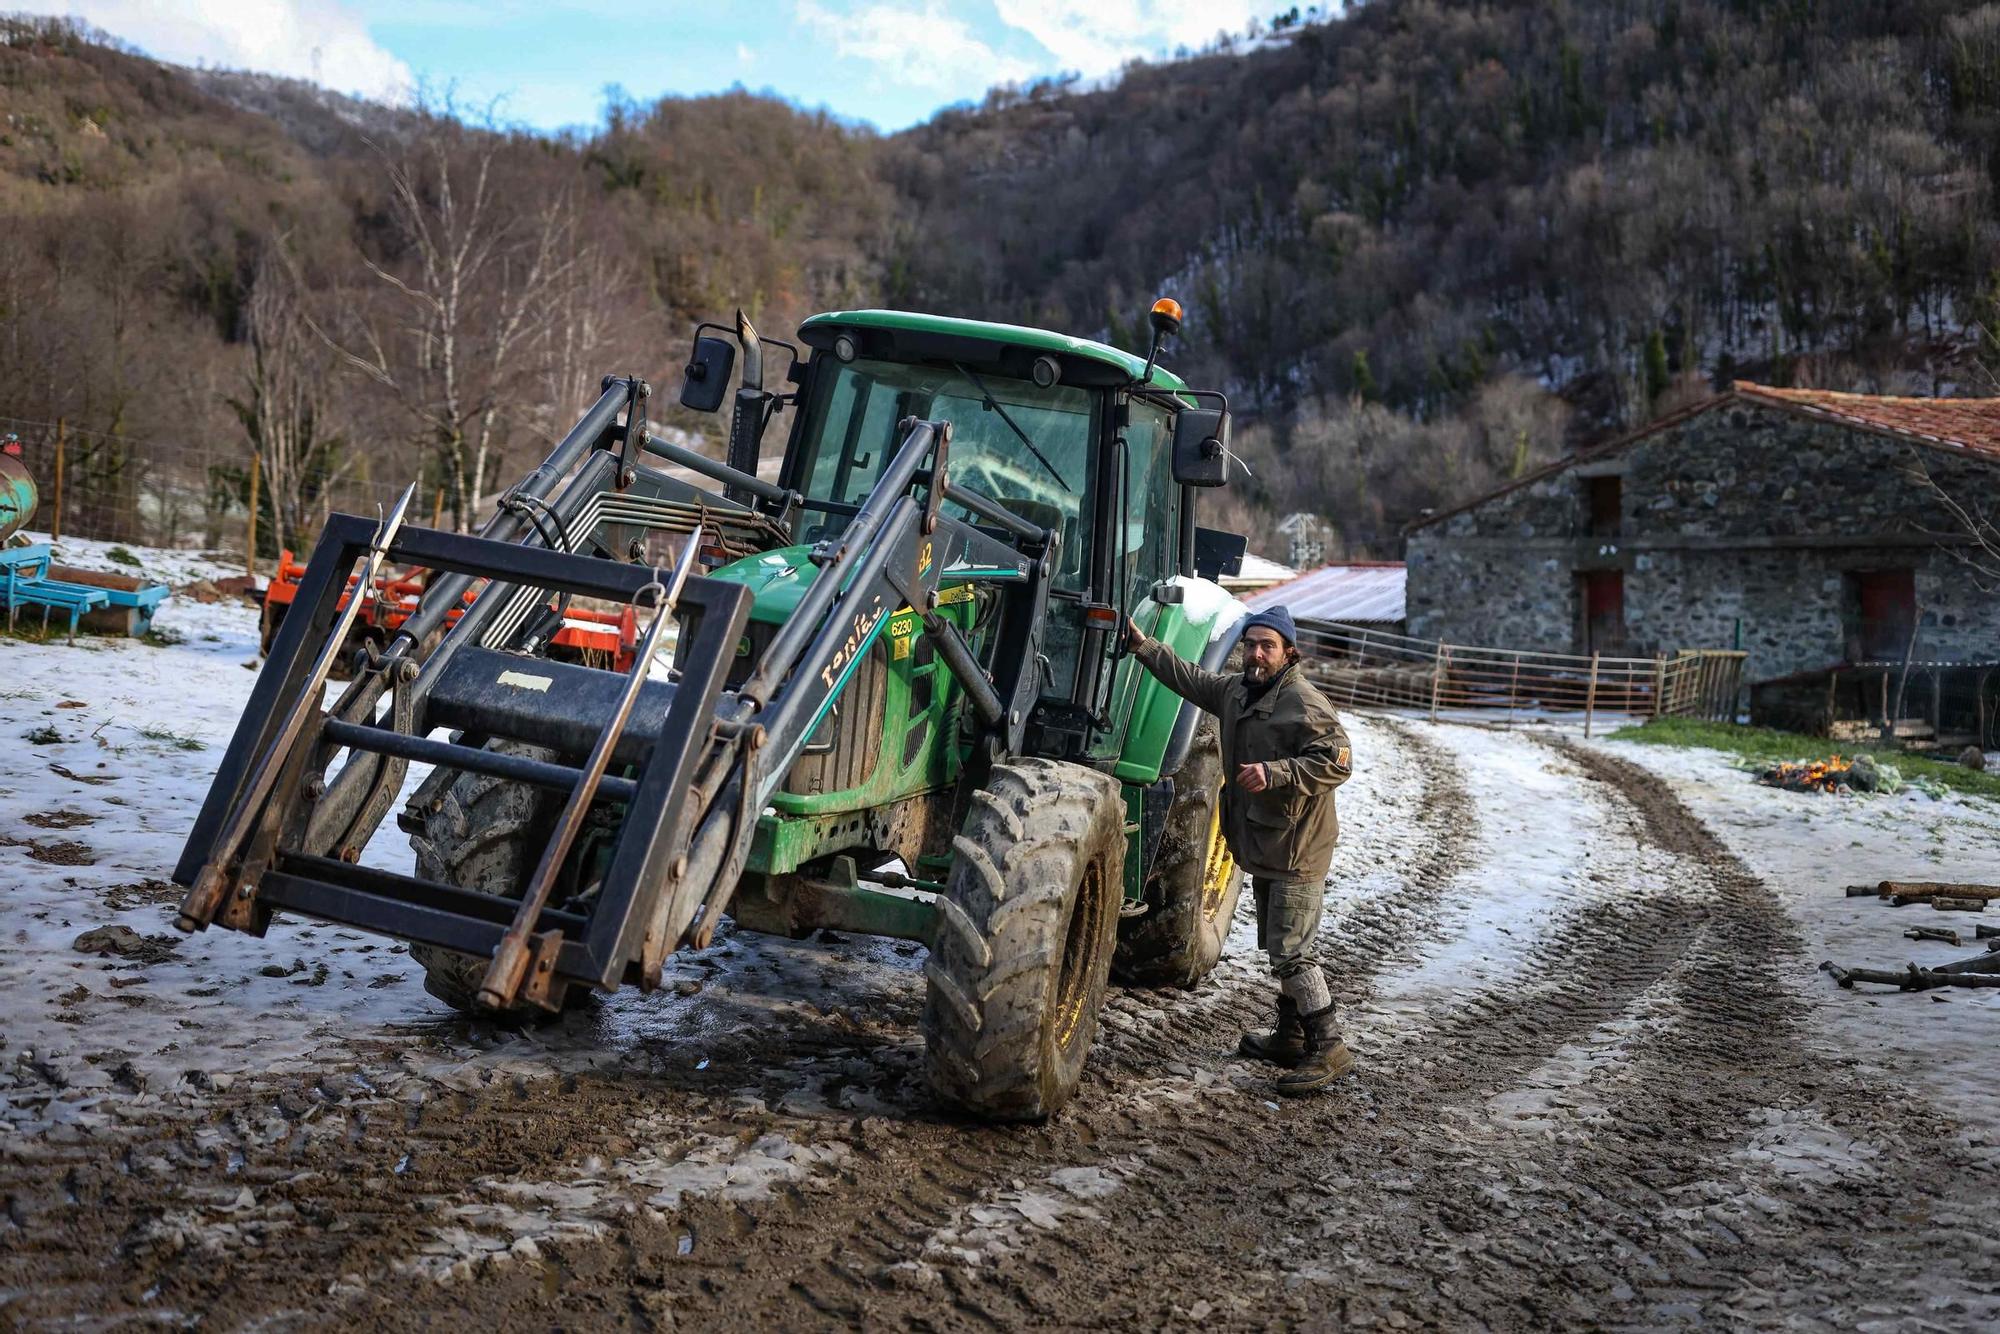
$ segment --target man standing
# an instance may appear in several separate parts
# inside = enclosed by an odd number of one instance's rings
[[[1288,1068],[1275,1084],[1279,1094],[1315,1093],[1352,1069],[1355,1061],[1336,1029],[1333,1001],[1316,953],[1326,876],[1338,834],[1334,790],[1352,774],[1349,741],[1331,705],[1299,668],[1295,625],[1287,608],[1278,606],[1250,615],[1241,636],[1244,671],[1218,674],[1187,663],[1128,619],[1128,644],[1138,661],[1175,693],[1218,718],[1225,778],[1220,822],[1236,864],[1252,875],[1260,945],[1267,953],[1280,987],[1277,1028],[1269,1034],[1245,1033],[1238,1047],[1243,1054]]]

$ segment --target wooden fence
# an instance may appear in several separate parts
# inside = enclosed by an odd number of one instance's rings
[[[1443,643],[1339,623],[1314,621],[1300,625],[1300,646],[1308,673],[1335,704],[1426,709],[1434,719],[1442,711],[1476,710],[1542,714],[1580,714],[1588,736],[1599,713],[1641,718],[1672,716],[1735,721],[1745,653],[1727,650],[1686,650],[1649,657],[1562,654]]]

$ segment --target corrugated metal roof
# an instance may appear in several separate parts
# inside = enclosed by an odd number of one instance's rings
[[[1324,566],[1286,582],[1242,597],[1242,601],[1254,611],[1283,604],[1296,620],[1311,620],[1368,623],[1401,622],[1405,617],[1406,566],[1398,561]]]
[[[1238,574],[1221,576],[1218,581],[1225,589],[1240,590],[1260,590],[1296,578],[1299,572],[1292,568],[1252,553],[1242,555]]]

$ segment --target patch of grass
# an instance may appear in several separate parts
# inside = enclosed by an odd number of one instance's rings
[[[105,554],[105,558],[113,562],[132,567],[137,567],[141,565],[140,559],[122,545],[110,548]]]
[[[0,638],[34,644],[63,643],[67,636],[66,622],[53,622],[45,628],[37,615],[22,615],[14,626],[9,626],[0,618]]]
[[[1679,718],[1663,718],[1620,728],[1610,734],[1612,739],[1685,748],[1710,748],[1754,760],[1785,761],[1820,759],[1836,753],[1848,758],[1864,755],[1898,768],[1909,782],[1924,779],[1958,791],[2000,800],[2000,775],[1968,769],[1951,760],[1934,758],[1889,746],[1833,742],[1827,739],[1772,729]]]
[[[145,644],[156,647],[169,647],[183,644],[186,640],[185,635],[177,630],[155,626],[147,630],[140,638]]]
[[[164,743],[175,749],[186,751],[200,751],[205,749],[205,743],[190,735],[178,733],[167,727],[156,724],[140,728],[140,735],[148,739]]]
[[[24,734],[26,740],[32,744],[41,745],[51,745],[64,743],[65,737],[54,727],[47,724],[29,731]]]

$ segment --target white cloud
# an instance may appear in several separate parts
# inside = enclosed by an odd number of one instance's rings
[[[736,56],[739,64],[746,66],[753,64],[757,58],[754,50],[746,44],[739,42],[736,47]]]
[[[1253,15],[1271,10],[1270,4],[1254,5],[1247,0],[994,0],[1000,21],[1028,35],[1056,58],[1062,68],[1078,71],[1087,77],[1112,72],[1134,57],[1150,58],[1184,45],[1194,49],[1214,38],[1219,31],[1243,32]]]
[[[848,13],[832,13],[814,0],[798,0],[796,11],[799,24],[813,36],[830,44],[835,55],[863,60],[878,67],[884,78],[907,85],[937,90],[956,96],[969,96],[997,84],[1023,81],[1038,72],[1032,63],[994,51],[966,22],[949,14],[934,0],[914,6],[886,0],[863,4]]]
[[[245,69],[311,80],[342,92],[387,101],[405,100],[415,82],[408,66],[377,44],[359,18],[329,0],[12,0],[8,7],[27,12],[74,16],[155,57],[172,63]]]

